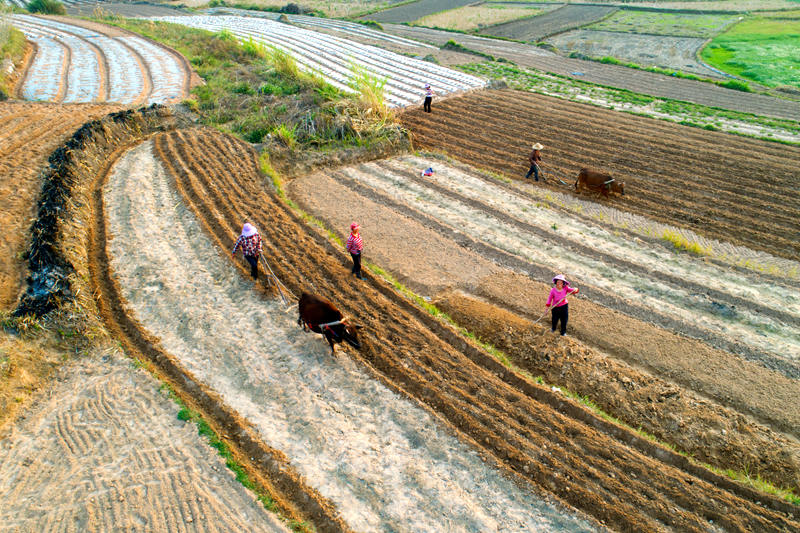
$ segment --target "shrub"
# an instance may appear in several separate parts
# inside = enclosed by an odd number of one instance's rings
[[[33,0],[25,6],[27,10],[32,13],[38,13],[56,15],[66,15],[66,10],[63,4],[56,0]]]
[[[284,124],[280,124],[277,128],[273,129],[272,134],[278,138],[285,145],[290,149],[294,149],[297,143],[297,136],[296,134],[297,126],[293,124],[290,128]]]
[[[738,80],[729,80],[724,82],[716,82],[719,86],[735,90],[746,92],[752,92],[752,90],[747,82]]]
[[[605,56],[600,59],[601,64],[602,63],[607,64],[622,65],[624,63],[619,60],[613,57],[609,56]]]

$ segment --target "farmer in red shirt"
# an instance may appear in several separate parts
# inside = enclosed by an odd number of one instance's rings
[[[258,279],[258,263],[259,257],[262,251],[262,242],[257,230],[254,226],[249,223],[245,223],[241,233],[236,242],[232,251],[232,257],[234,257],[238,248],[241,247],[244,257],[251,266],[251,275],[254,279]]]
[[[354,222],[350,225],[351,231],[346,244],[346,248],[353,258],[353,262],[352,273],[358,278],[362,280],[366,279],[361,273],[361,255],[363,248],[363,241],[360,235],[360,225]]]

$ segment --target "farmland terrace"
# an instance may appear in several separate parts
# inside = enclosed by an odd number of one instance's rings
[[[481,37],[425,28],[393,24],[383,24],[384,29],[392,34],[441,46],[451,39],[470,49],[509,60],[521,66],[531,67],[583,81],[654,96],[772,117],[800,120],[800,102],[777,98],[761,94],[741,92],[698,81],[671,77],[660,74],[597,62],[563,57],[529,44],[499,41]]]
[[[568,4],[562,7],[532,18],[501,24],[484,29],[479,32],[485,35],[503,37],[524,41],[538,41],[555,34],[587,25],[597,21],[616,12],[619,8],[612,6],[590,5],[576,5]]]

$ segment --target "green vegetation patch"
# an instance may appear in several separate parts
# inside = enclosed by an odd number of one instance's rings
[[[110,22],[172,47],[185,56],[205,83],[193,88],[192,97],[183,103],[198,114],[202,123],[232,134],[252,143],[273,142],[291,151],[302,149],[330,149],[366,145],[399,135],[399,129],[385,117],[365,116],[360,109],[365,105],[357,94],[344,94],[318,76],[302,71],[292,57],[285,52],[250,41],[241,43],[230,31],[214,33],[169,23],[108,17],[102,22]],[[369,105],[374,110],[384,95],[373,94]]]
[[[587,29],[627,33],[706,38],[712,37],[721,31],[728,25],[737,20],[738,15],[669,13],[644,11],[620,10],[610,17],[588,27]]]
[[[26,42],[23,34],[15,28],[3,17],[0,20],[0,65],[9,60],[17,65],[21,62],[25,50]],[[9,81],[7,73],[5,69],[0,69],[0,101],[6,99],[10,93]]]
[[[33,0],[26,5],[27,10],[32,13],[36,13],[56,15],[66,15],[66,10],[63,4],[56,0]]]
[[[800,88],[800,26],[800,20],[756,17],[741,22],[715,38],[700,52],[703,60],[726,72],[769,86],[787,85],[796,88]]]

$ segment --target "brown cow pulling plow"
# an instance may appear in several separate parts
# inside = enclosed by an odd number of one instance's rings
[[[608,174],[585,168],[582,168],[575,183],[575,188],[578,193],[583,188],[597,190],[607,198],[609,197],[609,192],[619,193],[620,195],[624,195],[624,182],[618,182]]]
[[[331,346],[331,354],[334,355],[334,343],[345,341],[356,349],[360,349],[360,343],[357,337],[357,330],[362,326],[351,326],[336,307],[330,302],[312,294],[302,293],[298,303],[299,316],[297,325],[302,325],[304,330],[309,329],[314,332],[323,334]]]

